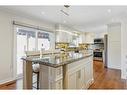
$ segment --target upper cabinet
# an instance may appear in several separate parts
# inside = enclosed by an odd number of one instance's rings
[[[86,33],[85,35],[86,39],[85,37],[85,43],[94,43],[94,33]]]
[[[109,33],[105,32],[95,32],[94,34],[94,38],[104,38],[104,35]]]
[[[71,43],[73,39],[73,36],[65,32],[60,31],[56,31],[56,42],[64,42]]]
[[[105,32],[86,32],[88,33],[84,32],[80,33],[80,35],[76,36],[74,33],[74,29],[72,29],[68,27],[61,25],[56,25],[56,42],[60,42],[73,43],[89,43],[93,44],[94,43],[94,39],[97,38],[104,38],[104,35],[108,33]]]
[[[75,32],[73,31],[75,30],[68,27],[61,25],[56,25],[56,33],[55,31],[56,37],[56,42],[62,42],[73,43],[74,40],[74,43],[76,39],[78,42],[78,37],[77,37]]]
[[[55,31],[56,29],[56,42],[70,42],[71,41],[71,37],[68,32],[69,32],[69,29],[68,28],[63,26],[64,25],[56,25]]]
[[[67,33],[63,32],[56,31],[56,42],[68,42],[68,37]]]
[[[97,38],[104,38],[104,35],[108,33],[106,32],[86,32],[88,33],[84,33],[82,36],[82,42],[85,43],[89,43],[93,44],[94,43],[94,39]]]

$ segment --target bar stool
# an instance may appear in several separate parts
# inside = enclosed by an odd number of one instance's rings
[[[40,67],[38,63],[36,64],[34,64],[32,65],[33,69],[33,73],[37,74],[37,89],[39,89],[39,71]]]

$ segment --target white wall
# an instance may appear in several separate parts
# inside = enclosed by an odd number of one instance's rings
[[[116,62],[112,64],[116,64],[119,69],[121,69],[121,78],[123,79],[127,79],[127,23],[126,14],[125,16],[118,19],[119,20],[114,23],[119,22],[120,22],[118,26],[117,24],[118,27],[114,30],[117,31],[115,32],[122,31],[118,33],[113,32],[115,33],[111,35],[114,35],[114,37],[116,41],[117,42],[118,42],[117,46],[115,50],[116,54],[115,53],[113,57],[116,56],[118,57],[114,59],[116,60]],[[120,52],[121,50],[121,54]],[[119,51],[119,55],[118,53]]]
[[[14,40],[14,32],[12,22],[14,20],[29,24],[36,25],[43,27],[46,29],[48,29],[54,31],[55,29],[54,25],[48,24],[46,24],[40,21],[32,19],[34,20],[31,20],[31,19],[18,16],[13,15],[2,11],[0,11],[0,44],[1,42],[0,49],[0,54],[1,52],[0,57],[0,84],[11,80],[15,79],[15,76],[13,76],[14,74],[12,73],[14,73],[13,69],[14,67],[13,56]]]
[[[0,49],[0,54],[1,52],[0,57],[0,83],[1,83],[10,79],[13,77],[12,70],[13,72],[12,68],[12,64],[13,60],[12,61],[13,57],[12,55],[13,51],[12,52],[13,48],[13,27],[11,23],[11,18],[7,15],[5,15],[0,12],[0,44],[1,42]]]
[[[121,52],[121,76],[123,79],[127,79],[127,20],[124,20],[121,25],[122,25],[121,29],[122,27],[121,32],[122,30],[121,35],[121,49],[122,47]]]

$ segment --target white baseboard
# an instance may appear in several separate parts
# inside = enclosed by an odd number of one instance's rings
[[[16,80],[15,78],[7,78],[9,79],[0,80],[0,85],[8,82]]]
[[[121,68],[119,67],[107,66],[109,69],[114,69],[121,70]]]

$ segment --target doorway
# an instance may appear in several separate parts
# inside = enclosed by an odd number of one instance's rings
[[[35,45],[36,43],[36,31],[32,29],[28,28],[20,27],[16,27],[16,77],[19,78],[21,77],[23,73],[23,68],[22,70],[23,66],[23,62],[21,58],[24,56],[26,56],[25,51],[35,51],[36,49]]]
[[[17,26],[14,26],[15,31],[14,36],[14,62],[15,66],[14,67],[14,74],[16,78],[17,79],[22,78],[23,70],[23,62],[21,58],[24,56],[26,56],[26,53],[24,52],[29,51],[38,51],[44,49],[44,50],[48,50],[52,48],[53,48],[55,42],[54,41],[54,34],[52,33],[48,33],[50,32],[35,29],[31,28],[30,28],[19,26],[15,25]]]

